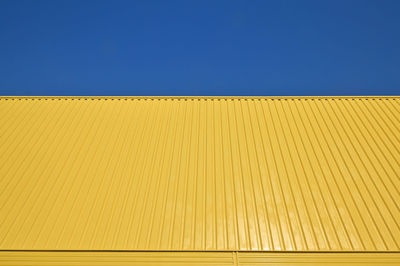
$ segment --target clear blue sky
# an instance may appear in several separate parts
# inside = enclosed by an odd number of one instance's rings
[[[139,1],[81,1],[0,0],[0,95],[400,95],[400,0],[348,0],[284,1],[251,0],[235,1],[231,0]]]

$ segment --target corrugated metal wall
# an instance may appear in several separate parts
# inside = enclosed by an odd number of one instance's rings
[[[400,97],[290,98],[33,98],[0,98],[0,249],[130,250],[297,251],[399,251],[400,241]]]
[[[74,251],[62,252],[58,251],[50,252],[37,252],[15,251],[13,252],[4,252],[0,253],[0,265],[29,266],[57,266],[61,265],[66,266],[89,265],[114,265],[118,266],[139,265],[216,265],[230,265],[234,266],[243,265],[268,265],[297,266],[301,265],[322,266],[329,265],[333,266],[342,265],[362,266],[375,265],[391,265],[395,266],[400,264],[400,254],[396,253],[375,253],[371,254],[365,253],[279,253],[257,252],[90,252]]]

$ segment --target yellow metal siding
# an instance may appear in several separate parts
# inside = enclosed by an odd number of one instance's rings
[[[0,252],[0,265],[7,265],[24,266],[28,265],[33,266],[37,265],[40,266],[61,266],[92,265],[107,266],[112,265],[119,266],[142,265],[229,265],[234,265],[233,252],[144,252]]]
[[[0,252],[0,265],[5,265],[24,266],[28,265],[33,266],[37,265],[56,266],[97,265],[101,266],[110,265],[122,266],[135,265],[230,265],[234,266],[255,265],[267,265],[294,266],[311,265],[315,266],[336,265],[369,266],[368,265],[400,265],[400,253],[289,253],[246,252],[81,252],[77,251],[63,252],[31,252],[22,251],[14,252]]]
[[[400,140],[400,97],[268,98],[70,98],[45,97],[33,98],[4,97],[0,102],[0,249],[71,250],[122,250],[305,251],[400,251]]]
[[[239,262],[235,265],[259,265],[300,266],[313,265],[311,266],[342,265],[363,266],[374,265],[400,265],[400,253],[277,253],[255,252],[251,253],[247,252],[237,252],[237,260]]]

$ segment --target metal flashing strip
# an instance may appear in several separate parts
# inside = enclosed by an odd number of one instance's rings
[[[0,252],[0,265],[46,265],[51,266],[66,265],[116,265],[120,266],[129,265],[231,265],[235,266],[244,265],[348,265],[400,265],[400,253],[279,253],[257,252],[81,252],[77,251],[71,252],[33,252],[21,251],[19,252]]]
[[[145,99],[152,100],[156,99],[173,100],[229,100],[288,100],[297,99],[302,100],[306,99],[310,100],[315,99],[369,99],[373,100],[386,99],[393,99],[400,98],[400,96],[391,95],[369,96],[354,96],[348,95],[350,96],[0,96],[0,100],[20,100],[24,99],[43,100],[94,100],[92,99],[101,100],[134,100]]]

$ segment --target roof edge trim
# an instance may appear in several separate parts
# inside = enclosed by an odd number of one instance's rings
[[[0,96],[0,100],[19,100],[23,99],[27,100],[29,99],[34,100],[49,99],[53,100],[57,99],[72,100],[92,100],[96,99],[101,100],[112,100],[145,99],[149,99],[182,100],[225,100],[229,99],[236,100],[240,99],[247,100],[264,100],[271,99],[269,100],[308,99],[319,99],[317,100],[326,99],[390,99],[400,99],[400,95],[398,96],[387,96],[384,95],[380,96]]]

